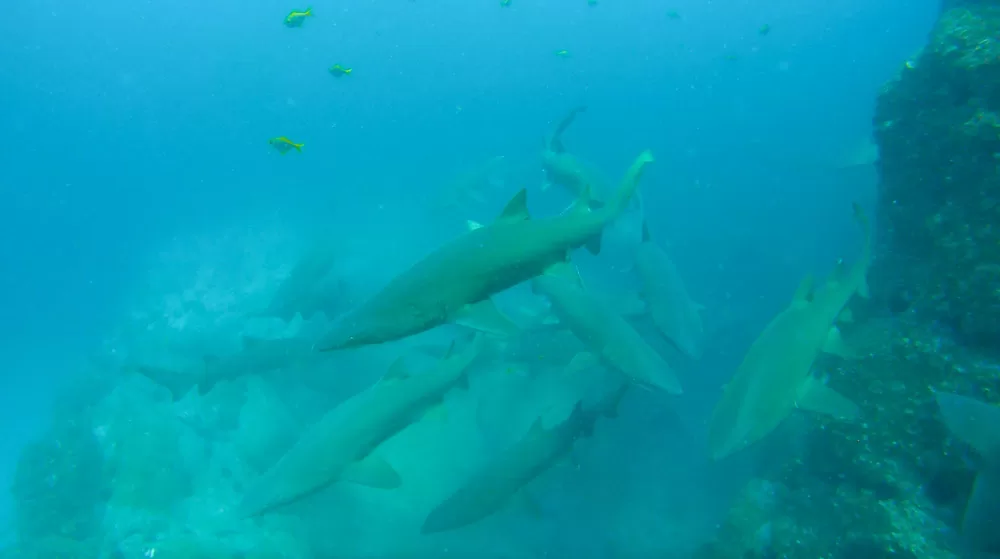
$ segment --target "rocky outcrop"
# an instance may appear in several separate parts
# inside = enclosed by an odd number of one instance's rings
[[[875,282],[892,308],[912,306],[921,316],[947,324],[966,344],[993,345],[1000,337],[1000,159],[1000,2],[964,2],[943,12],[924,50],[902,66],[899,74],[884,87],[878,99],[874,127],[881,154],[878,223],[879,250]]]
[[[1000,379],[997,349],[1000,345],[1000,1],[948,0],[924,50],[905,63],[879,95],[873,128],[881,153],[877,261],[871,277],[872,288],[894,316],[859,321],[848,337],[868,342],[863,360],[848,362],[823,356],[816,364],[817,372],[862,408],[862,422],[848,425],[812,415],[801,415],[801,443],[786,449],[786,458],[760,470],[734,505],[716,540],[700,551],[699,559],[786,557],[956,558],[968,555],[957,528],[975,477],[973,452],[946,432],[935,404],[934,391],[953,392],[1000,404]],[[787,446],[794,437],[782,437],[776,444]]]

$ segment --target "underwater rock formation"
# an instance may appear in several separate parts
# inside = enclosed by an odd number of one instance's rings
[[[955,392],[996,403],[1000,400],[1000,377],[997,363],[986,355],[956,342],[912,315],[876,320],[857,327],[848,340],[862,344],[868,357],[851,363],[830,357],[815,365],[820,375],[829,375],[831,385],[862,407],[862,422],[855,424],[840,423],[821,416],[801,414],[794,418],[802,422],[802,432],[770,442],[785,450],[783,459],[761,467],[736,501],[715,540],[700,550],[697,559],[728,559],[754,557],[847,557],[956,558],[969,556],[958,527],[973,484],[976,460],[971,451],[948,433],[935,404],[934,391]]]
[[[966,343],[986,345],[1000,335],[1000,229],[994,225],[1000,214],[1000,99],[997,94],[1000,81],[1000,2],[953,0],[946,3],[925,49],[901,67],[899,74],[885,85],[879,96],[874,120],[875,134],[881,153],[878,221],[880,248],[874,274],[891,309],[904,309],[911,306],[929,319],[939,320],[953,328]]]
[[[891,313],[888,317],[863,319],[844,331],[849,343],[860,343],[866,357],[855,362],[824,357],[815,364],[816,373],[862,408],[862,421],[850,425],[800,413],[801,432],[774,442],[785,454],[758,470],[732,508],[715,541],[699,550],[698,559],[790,557],[950,558],[969,557],[969,549],[958,528],[976,476],[977,455],[947,432],[935,402],[934,392],[954,392],[992,403],[1000,403],[1000,372],[995,343],[1000,334],[1000,206],[1000,1],[947,0],[927,46],[880,91],[874,121],[875,135],[881,151],[878,220],[878,256],[870,279],[875,292]]]
[[[24,448],[19,460],[11,493],[15,502],[15,520],[19,545],[10,552],[11,557],[95,557],[100,543],[99,533],[103,518],[102,508],[110,490],[105,482],[105,466],[101,449],[87,422],[75,420],[58,423],[39,441]]]

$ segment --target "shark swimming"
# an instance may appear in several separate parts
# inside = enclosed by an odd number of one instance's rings
[[[335,318],[348,307],[347,283],[335,273],[336,265],[341,255],[331,243],[317,242],[307,247],[287,276],[279,285],[266,309],[255,316],[276,317],[290,322],[296,314],[301,314],[303,319],[308,320],[318,313],[322,313],[329,319]]]
[[[592,353],[578,353],[569,366],[579,368],[589,361],[598,362],[623,375],[639,385],[658,389],[673,394],[683,393],[680,384],[672,369],[666,362],[623,317],[607,304],[593,296],[585,290],[573,265],[568,263],[560,263],[531,281],[534,292],[544,295],[551,303],[553,312],[560,322],[570,329]]]
[[[447,355],[433,370],[414,374],[408,372],[401,357],[378,383],[332,410],[306,431],[295,445],[246,492],[239,507],[240,516],[246,517],[259,515],[281,506],[292,503],[315,493],[338,481],[346,481],[378,488],[391,489],[402,484],[396,471],[373,452],[382,444],[441,403],[446,393],[453,388],[467,386],[467,373],[481,351],[482,339],[478,333],[470,344],[457,352],[453,344]]]
[[[573,122],[578,114],[586,111],[586,106],[581,106],[573,109],[560,121],[552,133],[547,139],[542,155],[542,167],[548,181],[542,190],[547,190],[548,185],[557,185],[565,189],[573,196],[578,198],[586,188],[596,192],[599,196],[593,201],[598,202],[600,198],[606,195],[606,182],[600,174],[592,167],[566,151],[561,139],[561,135]]]
[[[642,229],[642,241],[635,251],[635,272],[641,284],[640,296],[656,329],[682,353],[689,358],[697,360],[701,356],[704,333],[701,312],[703,307],[692,300],[675,264],[661,247],[651,239],[648,227],[644,222]]]
[[[1000,553],[1000,479],[1000,406],[988,404],[975,399],[950,393],[939,392],[935,395],[943,421],[953,435],[973,448],[983,459],[963,516],[961,528],[962,534],[974,548],[985,553],[995,554]]]
[[[628,384],[623,384],[592,407],[584,407],[582,400],[578,401],[571,415],[560,423],[549,428],[543,426],[542,418],[538,418],[524,437],[509,447],[463,484],[455,493],[435,507],[427,516],[420,530],[424,535],[456,529],[476,522],[493,514],[499,510],[527,484],[565,458],[579,438],[592,435],[595,422],[602,416],[616,417],[618,404],[627,390]]]
[[[625,210],[636,189],[645,168],[654,159],[646,150],[631,165],[611,202],[598,208],[591,207],[590,200],[583,198],[568,211],[553,217],[532,219],[527,210],[526,191],[522,190],[511,199],[497,220],[490,224],[472,230],[441,247],[395,278],[377,294],[356,309],[340,317],[317,345],[318,350],[328,351],[398,340],[447,323],[455,323],[486,332],[505,334],[516,332],[516,326],[497,311],[489,297],[541,274],[552,265],[565,261],[570,251],[585,245],[594,254],[600,251],[602,231]]]
[[[861,258],[849,269],[841,260],[826,285],[814,291],[810,277],[803,281],[796,293],[790,306],[772,320],[751,346],[731,381],[724,388],[722,398],[714,409],[709,428],[709,447],[712,457],[717,460],[741,450],[770,434],[796,407],[850,420],[856,419],[859,414],[857,406],[811,375],[811,366],[821,351],[847,358],[855,357],[853,351],[845,345],[835,324],[850,299],[856,294],[867,297],[868,291],[866,278],[871,259],[870,225],[859,205],[854,205],[855,218],[864,231],[864,245]]]

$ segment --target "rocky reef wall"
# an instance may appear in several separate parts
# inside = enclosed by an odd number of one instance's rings
[[[873,128],[880,149],[877,259],[869,279],[876,297],[869,303],[854,302],[857,322],[843,327],[845,338],[866,357],[851,362],[824,355],[815,364],[815,372],[862,408],[862,421],[849,424],[810,414],[796,414],[775,437],[780,456],[761,466],[733,507],[716,540],[699,551],[697,559],[736,559],[780,557],[961,558],[973,556],[958,527],[975,478],[976,455],[947,431],[935,403],[934,392],[954,392],[995,404],[1000,403],[1000,58],[1000,1],[944,0],[942,12],[925,48],[905,63],[879,94]]]
[[[924,50],[903,65],[898,75],[885,85],[878,98],[874,127],[881,154],[878,223],[879,246],[875,285],[892,308],[912,307],[925,319],[941,321],[966,343],[988,347],[1000,338],[1000,129],[1000,2],[963,0],[947,2]]]

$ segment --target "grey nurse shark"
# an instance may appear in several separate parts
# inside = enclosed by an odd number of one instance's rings
[[[700,359],[703,348],[704,329],[701,314],[703,307],[691,298],[676,265],[664,250],[651,239],[647,225],[644,222],[642,230],[642,241],[635,251],[634,268],[641,285],[639,295],[644,304],[646,312],[661,335],[672,343],[682,353],[690,359]]]
[[[550,302],[553,313],[560,323],[570,329],[590,351],[577,354],[569,368],[585,367],[590,362],[602,364],[642,386],[659,389],[672,394],[680,394],[682,390],[679,382],[671,367],[613,307],[590,293],[585,289],[574,266],[569,263],[561,263],[535,278],[531,285],[535,292],[544,295]]]
[[[976,550],[992,554],[1000,554],[1000,407],[957,394],[938,392],[936,398],[943,421],[953,435],[970,446],[981,456],[982,462],[963,515],[961,529],[963,535]]]
[[[246,492],[239,509],[241,516],[254,516],[297,501],[315,493],[338,481],[347,481],[373,487],[387,489],[398,487],[401,481],[394,469],[373,452],[383,443],[442,403],[445,394],[453,388],[467,385],[467,373],[481,351],[482,337],[478,333],[471,343],[457,353],[452,347],[442,361],[431,371],[409,374],[402,359],[396,361],[386,374],[377,384],[348,400],[329,412],[303,434],[297,443]]]
[[[866,276],[871,260],[870,226],[860,207],[854,204],[855,217],[864,231],[864,244],[861,258],[850,267],[840,261],[826,284],[814,290],[810,277],[803,281],[788,308],[776,315],[751,346],[731,381],[727,384],[711,418],[709,434],[709,446],[713,459],[720,459],[743,449],[768,435],[797,408],[804,409],[850,420],[857,419],[859,412],[857,406],[812,375],[812,365],[821,351],[850,359],[857,356],[842,340],[835,324],[854,294],[868,296]]]
[[[537,419],[523,438],[509,447],[470,478],[451,496],[436,506],[427,516],[420,531],[424,534],[453,530],[476,522],[497,512],[528,484],[537,477],[565,458],[580,438],[592,434],[595,422],[602,416],[616,417],[618,404],[629,386],[626,382],[604,397],[601,401],[590,407],[585,407],[582,400],[578,400],[571,415],[560,423],[549,428],[544,427],[542,418]]]
[[[557,216],[534,219],[528,214],[525,190],[521,190],[507,205],[497,220],[490,224],[470,231],[441,247],[395,278],[377,294],[355,310],[340,317],[316,348],[325,351],[389,342],[420,333],[446,323],[455,323],[490,333],[509,334],[517,331],[517,326],[498,312],[489,297],[541,274],[551,266],[565,261],[570,251],[585,245],[594,254],[600,251],[602,231],[622,214],[636,190],[645,167],[654,160],[646,150],[632,164],[612,199],[605,205],[594,204],[585,194],[567,211]]]

